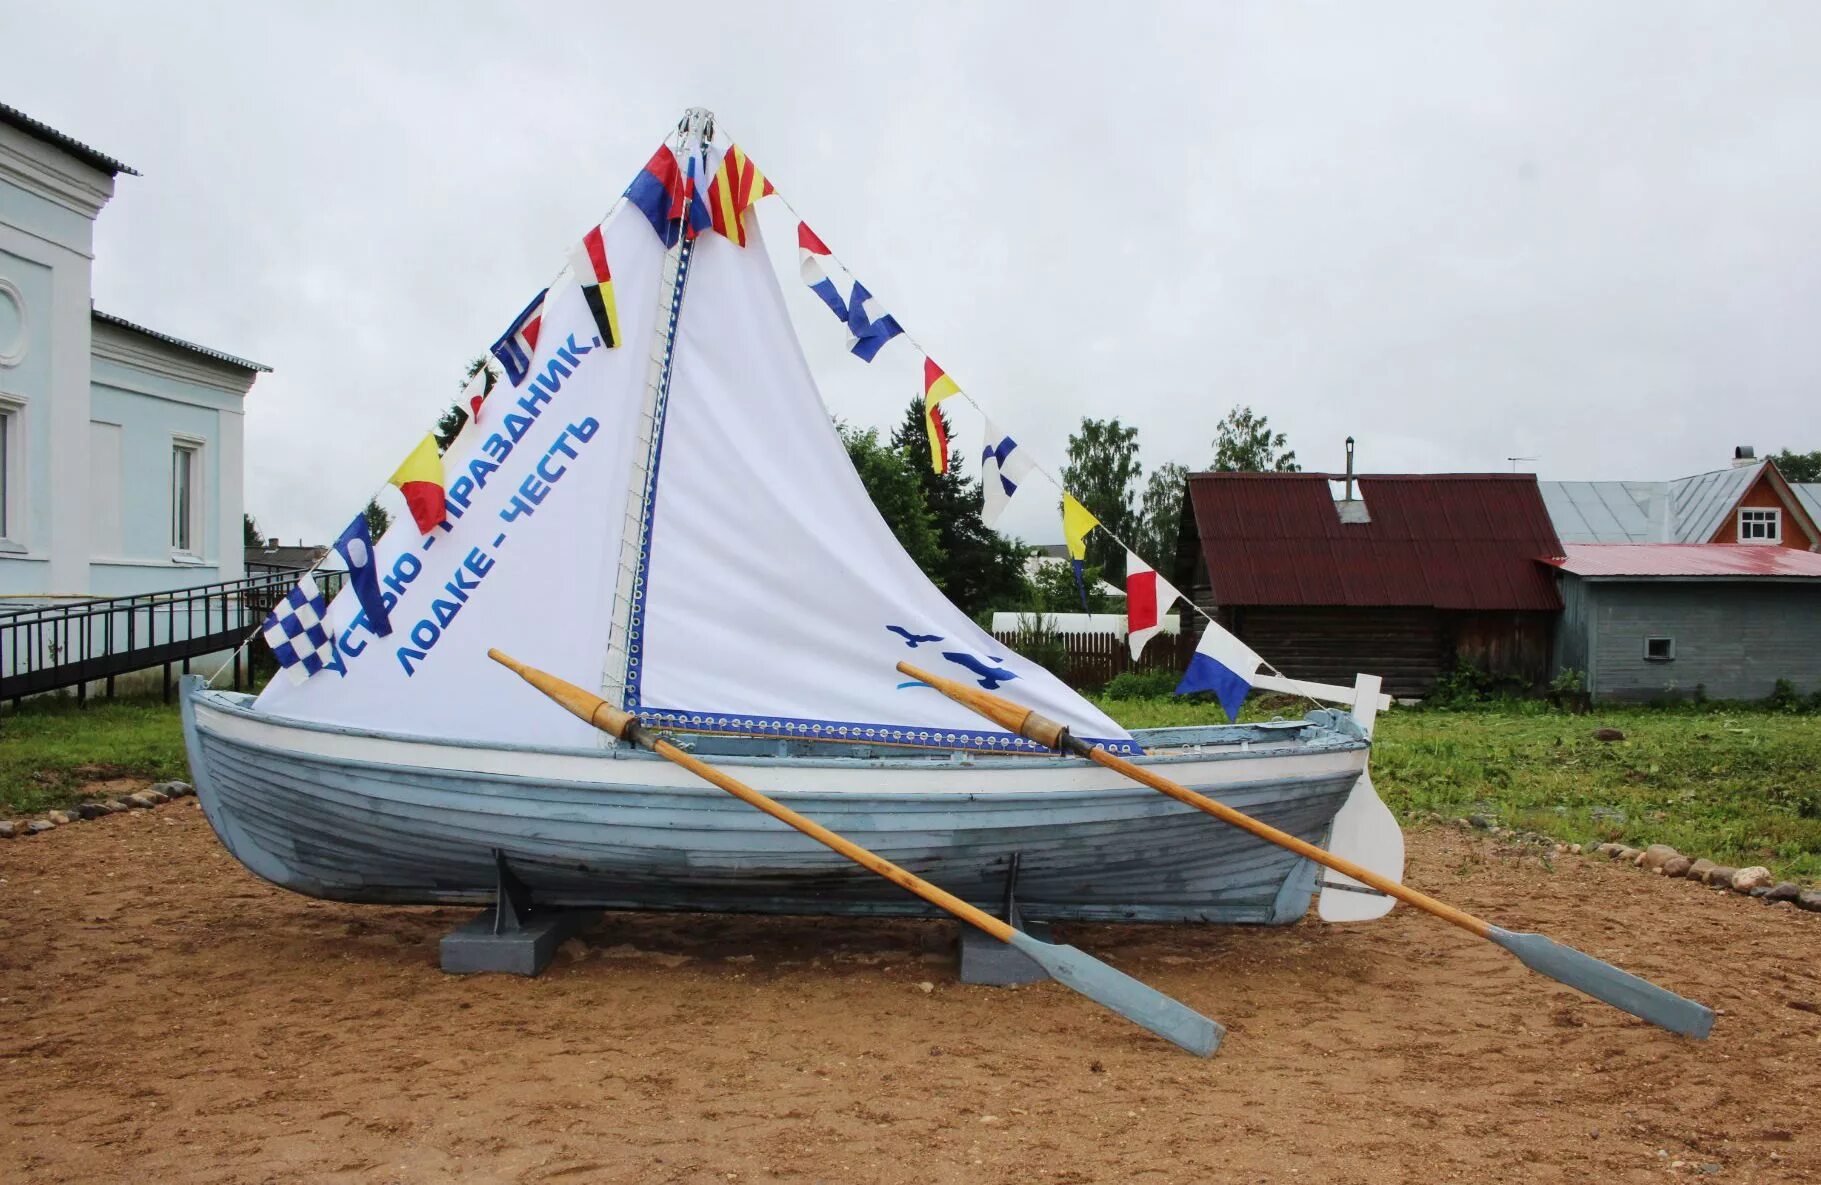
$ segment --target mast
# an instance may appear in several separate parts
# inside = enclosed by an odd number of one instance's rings
[[[630,712],[637,709],[631,671],[638,658],[649,536],[656,495],[656,484],[677,331],[695,240],[689,235],[690,206],[696,198],[692,187],[686,193],[676,244],[666,252],[659,287],[659,313],[652,341],[644,397],[634,424],[636,457],[625,507],[616,582],[610,607],[612,619],[601,679],[602,697]],[[686,169],[713,137],[714,115],[704,108],[688,108],[678,124],[679,152]],[[605,748],[618,742],[603,732],[599,739]]]

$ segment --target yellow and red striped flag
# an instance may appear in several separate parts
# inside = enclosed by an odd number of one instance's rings
[[[924,419],[929,441],[932,467],[936,474],[945,473],[949,464],[948,436],[943,420],[937,413],[937,407],[944,400],[961,392],[958,386],[933,359],[926,356],[924,370]]]
[[[730,145],[722,157],[721,164],[707,190],[707,201],[714,229],[740,246],[747,245],[747,233],[743,218],[745,210],[758,200],[775,192],[774,188],[752,160],[736,145]]]
[[[441,523],[445,516],[445,477],[443,464],[434,435],[427,434],[387,481],[400,489],[416,525],[421,533],[427,534]]]

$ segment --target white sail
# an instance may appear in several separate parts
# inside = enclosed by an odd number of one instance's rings
[[[623,206],[603,227],[626,345],[611,350],[594,346],[595,327],[578,285],[564,277],[549,292],[530,376],[519,388],[497,383],[479,418],[444,459],[450,494],[469,503],[443,530],[424,536],[403,516],[374,546],[380,572],[393,575],[392,635],[382,639],[357,623],[360,606],[349,588],[328,609],[346,673],[323,672],[298,685],[275,678],[258,698],[259,709],[298,719],[460,741],[520,743],[540,747],[598,747],[602,734],[550,705],[485,656],[495,646],[583,686],[598,686],[611,627],[626,492],[643,457],[633,431],[646,385],[665,250],[639,211]]]
[[[643,611],[635,611],[627,705],[659,724],[705,730],[997,749],[1022,748],[1022,742],[893,669],[899,660],[1006,693],[1071,727],[1077,735],[1129,747],[1129,734],[1047,672],[994,640],[947,600],[904,552],[872,504],[850,463],[801,353],[761,238],[742,248],[713,233],[697,239],[690,264],[656,469],[655,503],[646,554]]]

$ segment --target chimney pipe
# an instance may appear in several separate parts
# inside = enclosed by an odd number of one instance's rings
[[[1355,438],[1349,435],[1345,441],[1346,458],[1345,501],[1353,501]]]

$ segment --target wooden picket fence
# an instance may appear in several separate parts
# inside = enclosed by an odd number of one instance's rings
[[[1160,635],[1150,640],[1138,662],[1133,662],[1126,637],[1110,632],[1082,633],[1059,633],[1040,631],[993,631],[994,638],[1049,669],[1075,690],[1102,687],[1116,676],[1131,671],[1167,671],[1179,673],[1185,669],[1194,650],[1195,639],[1186,634]]]

